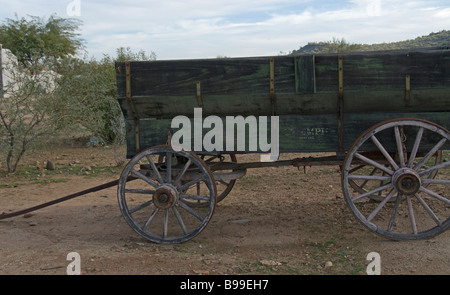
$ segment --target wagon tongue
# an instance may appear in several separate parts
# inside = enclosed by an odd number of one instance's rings
[[[118,180],[115,180],[110,182],[90,188],[82,191],[65,196],[42,204],[38,205],[25,209],[10,213],[4,214],[0,214],[0,220],[10,218],[31,212],[65,201],[81,196],[94,192],[95,192],[115,186],[118,184]]]

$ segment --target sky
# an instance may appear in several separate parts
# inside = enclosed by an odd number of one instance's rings
[[[350,0],[346,1],[326,0],[188,0],[132,0],[128,1],[108,0],[0,0],[0,23],[9,18],[36,16],[47,18],[53,14],[63,18],[75,18],[82,22],[79,33],[84,41],[86,54],[94,58],[102,58],[104,54],[115,56],[116,49],[120,47],[129,47],[135,52],[142,50],[148,53],[154,52],[158,60],[175,59],[215,58],[219,56],[238,57],[277,55],[295,50],[311,42],[329,41],[335,38],[344,38],[347,42],[369,44],[402,41],[437,32],[450,29],[450,0]]]

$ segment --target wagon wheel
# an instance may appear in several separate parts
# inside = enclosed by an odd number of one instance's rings
[[[236,178],[231,180],[226,180],[228,181],[220,180],[216,180],[217,194],[217,203],[221,201],[230,193],[236,182]],[[232,162],[237,162],[237,159],[235,154],[230,154],[225,156],[218,154],[220,155],[202,155],[200,156],[211,169],[212,171],[214,167],[214,166],[219,164],[225,161],[225,157],[229,155],[231,163]],[[200,202],[202,201],[198,201],[196,202]],[[214,176],[214,171],[213,174]]]
[[[417,119],[397,119],[383,122],[371,128],[365,132],[357,139],[348,153],[344,163],[342,176],[343,190],[346,200],[356,217],[371,230],[383,236],[398,240],[429,238],[445,231],[450,225],[450,161],[437,161],[437,154],[450,140],[450,135],[448,131],[434,123]],[[353,189],[352,185],[353,181],[365,181],[364,191]],[[380,196],[380,202],[375,202],[370,198],[375,195]],[[384,173],[374,173],[375,168]]]
[[[196,236],[205,228],[212,216],[216,202],[216,185],[210,169],[198,156],[191,152],[181,151],[175,151],[169,146],[156,146],[143,151],[135,156],[125,167],[120,178],[118,188],[118,200],[121,211],[125,219],[132,228],[143,237],[153,242],[164,244],[171,244],[184,242]],[[194,208],[190,204],[195,200],[200,200],[206,205],[200,208]],[[203,184],[201,192],[194,188],[198,183]],[[191,179],[186,183],[185,178]],[[135,179],[129,182],[130,177]],[[165,159],[158,163],[161,158]]]

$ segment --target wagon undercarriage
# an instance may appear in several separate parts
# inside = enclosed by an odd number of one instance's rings
[[[133,158],[122,175],[119,185],[119,202],[126,219],[133,229],[146,238],[157,243],[173,243],[182,242],[190,239],[202,231],[211,218],[216,205],[230,192],[235,180],[245,175],[246,169],[285,166],[340,165],[342,172],[342,187],[348,205],[358,219],[371,230],[380,235],[396,240],[429,238],[446,230],[450,224],[450,162],[443,155],[441,147],[450,140],[450,134],[440,126],[421,120],[402,119],[388,121],[373,127],[360,136],[344,160],[331,156],[315,158],[297,158],[285,161],[240,163],[233,161],[226,161],[223,156],[212,156],[217,162],[204,161],[191,152],[175,151],[169,146],[161,146],[148,149]],[[388,152],[386,144],[381,141],[383,133],[391,134],[396,148],[395,152]],[[436,143],[428,150],[422,150],[422,139],[430,136],[435,137]],[[366,145],[375,145],[378,150],[367,151]],[[125,181],[131,176],[137,179],[132,182]]]

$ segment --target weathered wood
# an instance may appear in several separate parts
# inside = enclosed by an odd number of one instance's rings
[[[311,115],[306,116],[296,115],[287,115],[279,116],[279,140],[281,153],[314,152],[336,152],[338,148],[337,119],[337,115],[331,114]],[[378,123],[389,119],[410,117],[419,118],[431,121],[442,126],[450,126],[450,117],[447,112],[423,112],[419,113],[347,113],[344,122],[344,149],[348,150],[359,135],[372,126]],[[180,129],[171,128],[171,119],[157,119],[153,120],[140,120],[140,137],[141,148],[149,147],[168,143],[168,133],[173,134]],[[135,135],[134,128],[135,124],[134,120],[128,120],[126,124],[127,128],[127,140],[128,146],[127,153],[127,157],[131,157],[136,154]],[[249,133],[247,129],[246,134],[246,151],[240,151],[234,150],[234,152],[241,153],[246,153],[250,152],[248,144],[249,142]],[[210,129],[203,129],[203,135],[207,133]],[[270,126],[268,126],[268,137],[270,140]],[[450,149],[450,142],[446,144],[446,149]],[[224,147],[223,153],[230,153]],[[193,128],[193,121],[190,126]],[[259,149],[255,152],[261,152]]]

